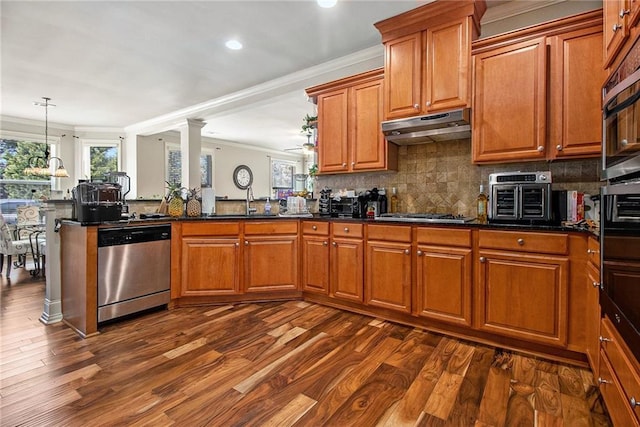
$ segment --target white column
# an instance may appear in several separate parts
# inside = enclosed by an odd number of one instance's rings
[[[45,261],[46,277],[45,298],[43,307],[43,311],[39,320],[45,324],[50,324],[58,322],[62,320],[61,292],[61,273],[60,250],[60,240],[59,233],[55,232],[56,205],[50,204],[44,204],[41,210],[45,212],[46,234],[46,240]]]
[[[137,151],[138,143],[138,135],[134,133],[128,132],[124,141],[121,142],[122,158],[122,171],[125,171],[130,178],[130,192],[126,195],[127,199],[133,199],[137,198],[137,192],[138,172],[137,161],[138,155]]]
[[[200,188],[201,183],[200,160],[202,140],[201,135],[201,130],[206,123],[201,120],[195,119],[187,119],[185,124],[180,127],[181,155],[182,169],[182,186],[186,188]]]

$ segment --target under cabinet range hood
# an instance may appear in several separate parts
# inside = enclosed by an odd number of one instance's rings
[[[449,140],[467,139],[471,137],[470,114],[470,108],[465,108],[443,112],[408,118],[382,122],[382,130],[388,142],[392,142],[398,145],[412,145]]]

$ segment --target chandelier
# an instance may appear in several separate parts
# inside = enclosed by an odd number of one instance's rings
[[[43,156],[34,156],[29,158],[28,165],[24,170],[24,174],[31,175],[61,177],[69,177],[69,175],[63,164],[63,161],[59,157],[51,156],[48,141],[48,106],[54,104],[49,104],[50,98],[43,96],[44,102],[33,102],[36,105],[45,107],[45,150]],[[50,168],[53,164],[52,160],[56,160],[60,163],[53,173]]]

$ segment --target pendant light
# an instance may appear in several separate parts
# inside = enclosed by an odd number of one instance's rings
[[[50,98],[43,96],[44,102],[33,102],[36,105],[45,107],[45,150],[43,156],[34,156],[29,159],[27,168],[24,169],[24,173],[30,175],[51,176],[59,178],[64,177],[69,177],[68,172],[64,166],[61,158],[50,155],[48,140],[48,106],[54,104],[49,104]],[[53,173],[51,171],[52,160],[56,160],[60,163]]]

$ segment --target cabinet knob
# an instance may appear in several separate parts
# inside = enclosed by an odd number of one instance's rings
[[[348,165],[346,163],[342,163],[342,167],[346,167]]]
[[[431,102],[429,101],[427,101],[426,104],[427,107],[430,107],[431,106]]]
[[[421,256],[423,255],[423,251],[419,250],[417,252],[417,256]]]
[[[249,245],[249,241],[245,240],[244,245],[247,246]]]
[[[335,247],[337,247],[337,243],[336,242],[332,242],[332,246]]]
[[[619,17],[622,18],[624,18],[624,16],[629,14],[630,13],[630,9],[624,10],[626,9],[621,9],[619,13]]]
[[[557,151],[562,151],[563,149],[562,145],[558,144],[556,147]]]
[[[598,250],[588,249],[587,252],[589,254],[598,254],[599,252]]]
[[[486,262],[486,258],[484,257],[480,257],[479,260],[481,263],[485,263]]]
[[[327,241],[323,241],[323,246],[328,246],[328,242]]]
[[[599,384],[610,384],[610,381],[608,380],[603,379],[605,378],[599,377],[597,381],[598,381]]]
[[[628,144],[628,140],[626,139],[622,139],[621,141],[621,145],[623,146],[627,146]]]
[[[599,336],[599,341],[602,343],[608,342],[612,342],[612,339],[602,336]]]
[[[596,281],[594,281],[593,280],[592,285],[594,288],[598,288],[600,287],[600,283]]]
[[[349,232],[349,228],[348,227],[344,227],[344,232],[348,233]]]
[[[612,27],[612,31],[615,33],[616,32],[622,28],[622,25],[618,24],[614,24]]]
[[[313,231],[317,230],[317,226],[315,225],[314,225],[312,226],[312,230],[315,230]]]
[[[404,252],[407,256],[408,255],[411,253],[410,249],[405,249]]]
[[[420,107],[421,106],[417,103],[413,105],[414,109],[418,110]]]
[[[544,150],[544,146],[541,145],[537,147],[537,151],[539,152],[543,152]]]
[[[352,162],[351,165],[352,167],[355,166],[355,162]]]
[[[636,400],[635,397],[632,396],[629,400],[632,408],[636,408],[636,407],[640,406],[640,401]]]
[[[518,245],[523,246],[524,246],[525,242],[524,239],[520,238],[518,239],[517,240]]]
[[[236,242],[235,245],[237,247],[241,246],[240,245],[239,242]]]

